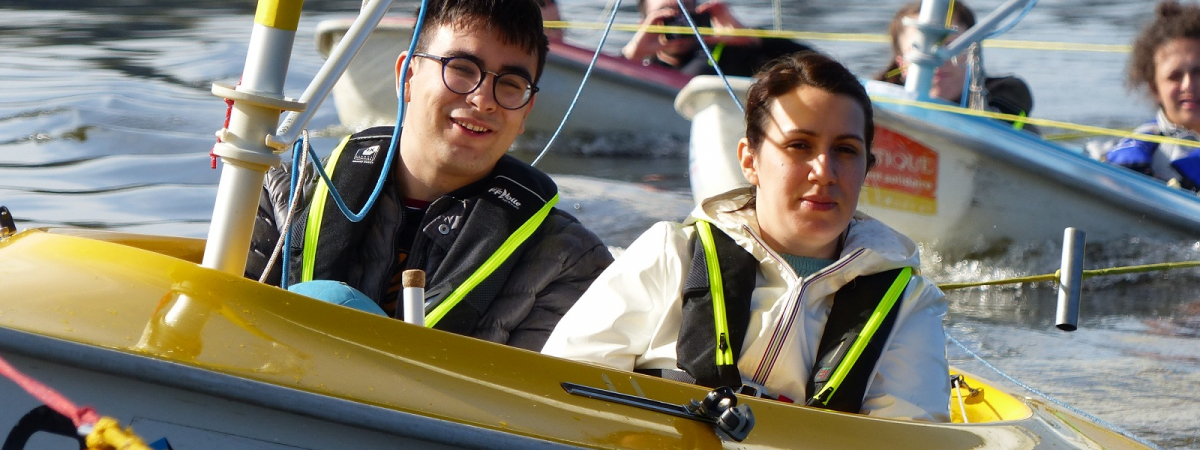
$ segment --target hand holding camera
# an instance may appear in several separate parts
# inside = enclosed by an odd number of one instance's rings
[[[703,13],[693,13],[692,18],[697,28],[712,27],[712,17],[710,13],[705,12]],[[676,15],[664,21],[663,25],[670,26],[675,26],[691,28],[683,12]],[[667,41],[670,41],[681,38],[694,36],[689,32],[687,33],[665,33],[664,36]]]

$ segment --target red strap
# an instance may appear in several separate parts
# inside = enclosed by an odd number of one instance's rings
[[[232,99],[225,99],[225,103],[227,104],[227,108],[225,120],[223,125],[223,129],[227,129],[229,125],[231,119],[231,115],[232,109],[234,102]],[[214,154],[215,146],[210,151],[211,169],[216,169],[217,163],[217,155]],[[217,139],[218,143],[223,142],[219,136]]]
[[[52,409],[66,417],[70,418],[77,428],[86,425],[94,425],[100,418],[99,414],[90,407],[79,407],[62,395],[32,378],[25,375],[9,364],[4,358],[0,356],[0,374],[12,380],[30,394]]]

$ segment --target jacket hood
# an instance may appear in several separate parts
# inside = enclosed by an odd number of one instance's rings
[[[915,242],[876,219],[860,211],[856,211],[851,220],[844,244],[839,259],[851,257],[867,263],[853,265],[859,267],[877,268],[869,273],[901,267],[920,268],[919,248]],[[761,240],[761,232],[753,209],[741,209],[752,197],[752,187],[741,187],[706,199],[698,205],[684,222],[685,227],[699,220],[709,221],[732,237],[741,246],[762,259],[768,251]],[[853,278],[858,273],[847,273],[847,277]],[[778,250],[770,249],[770,253],[778,254]]]

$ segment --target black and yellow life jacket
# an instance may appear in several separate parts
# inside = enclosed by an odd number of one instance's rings
[[[504,285],[528,238],[539,228],[558,200],[557,187],[549,177],[508,155],[503,155],[489,175],[477,183],[439,198],[429,205],[421,228],[435,230],[433,239],[419,232],[411,254],[409,268],[421,268],[427,271],[426,326],[468,335]],[[342,214],[324,182],[318,182],[309,208],[292,229],[293,255],[288,275],[298,282],[325,279],[344,281],[352,252],[361,244],[370,218],[355,223]],[[365,204],[380,176],[390,140],[390,129],[374,129],[346,138],[330,157],[326,170],[348,208],[357,212]],[[425,253],[436,252],[438,256],[431,261]],[[379,261],[390,267],[394,261]],[[373,298],[382,304],[385,299]]]
[[[700,221],[695,224],[697,237],[693,244],[693,257],[683,287],[683,314],[677,349],[677,365],[699,384],[710,387],[727,386],[737,388],[744,384],[736,365],[749,323],[751,295],[754,289],[758,260],[723,232],[713,232],[710,223]],[[912,276],[912,268],[906,267],[855,278],[837,292],[818,347],[817,357],[808,381],[806,405],[847,412],[859,413],[872,374],[893,328],[905,288]]]

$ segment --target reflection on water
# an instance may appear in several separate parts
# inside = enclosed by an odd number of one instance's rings
[[[225,117],[226,106],[208,92],[212,82],[236,83],[243,68],[254,2],[8,0],[0,6],[0,48],[5,48],[0,80],[0,203],[11,207],[20,227],[63,225],[204,237],[210,219],[219,171],[211,170],[208,152]],[[1048,283],[968,289],[950,292],[949,333],[997,366],[1053,395],[1170,448],[1200,448],[1200,432],[1191,418],[1200,417],[1200,326],[1197,290],[1200,272],[1189,270],[1097,278],[1085,281],[1079,331],[1067,333],[1052,329],[1057,289]],[[610,233],[604,238],[625,246],[652,220],[680,218],[688,210],[686,161],[681,141],[629,142],[616,135],[585,142],[560,142],[538,166],[553,174],[583,175],[627,182],[612,188],[574,178],[563,187],[573,197],[564,207]],[[1018,73],[1031,84],[1037,103],[1034,116],[1097,125],[1130,127],[1151,116],[1150,106],[1122,87],[1125,54],[1054,52],[1031,55],[1027,50],[987,49],[987,67],[993,74]],[[1044,0],[1006,38],[1126,45],[1153,7],[1151,1],[1123,2]],[[990,280],[1054,272],[1060,261],[1058,242],[1018,243],[951,264],[925,253],[924,273],[937,282]],[[880,33],[902,0],[818,2],[783,1],[785,30]],[[321,19],[345,17],[361,5],[361,0],[306,0],[286,87],[289,96],[299,96],[322,62],[313,45],[314,28]],[[1200,259],[1197,243],[1129,241],[1088,246],[1086,269]],[[877,43],[843,43],[815,42],[865,76],[874,73],[888,57],[889,48]],[[339,126],[330,101],[311,122],[317,152],[327,154],[346,130]],[[773,22],[769,0],[731,0],[736,13],[751,25],[768,26]],[[566,19],[593,22],[603,15],[603,4],[578,0],[559,1]],[[952,362],[987,378],[998,379],[959,348],[950,347]],[[515,156],[531,162],[547,136],[530,136],[521,141]],[[570,30],[569,40],[589,45],[600,41],[597,31]],[[617,22],[636,22],[634,2],[623,2]],[[978,14],[998,6],[1002,0],[971,1]],[[616,52],[630,34],[614,31],[608,49]],[[413,1],[393,4],[393,13],[410,15]]]

